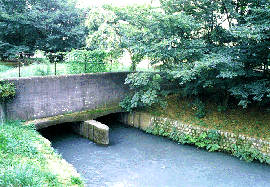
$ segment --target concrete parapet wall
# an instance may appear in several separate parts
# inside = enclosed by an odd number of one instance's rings
[[[211,129],[204,128],[187,124],[183,124],[182,122],[176,120],[172,120],[172,119],[153,116],[144,113],[138,112],[131,113],[121,113],[120,120],[125,124],[145,130],[148,128],[151,128],[156,125],[166,130],[168,134],[172,132],[173,128],[177,134],[185,134],[190,135],[194,137],[199,137],[202,133],[211,131]],[[221,150],[230,150],[233,146],[241,141],[241,144],[249,146],[252,149],[254,149],[265,155],[270,156],[270,142],[259,139],[243,136],[245,135],[240,135],[220,130],[215,131],[222,137],[219,145]]]
[[[6,118],[13,120],[26,120],[26,121],[62,115],[83,111],[101,108],[105,108],[115,106],[119,106],[119,102],[124,98],[125,94],[129,92],[128,86],[124,84],[125,78],[129,72],[114,72],[112,73],[98,73],[86,74],[70,75],[48,76],[40,77],[14,78],[4,79],[10,82],[13,82],[16,87],[16,96],[12,103],[8,103],[6,109]]]

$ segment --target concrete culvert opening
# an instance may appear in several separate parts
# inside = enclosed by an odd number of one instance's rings
[[[113,113],[111,114],[110,114],[96,118],[95,120],[100,122],[109,126],[109,127],[116,123],[121,121],[121,114],[123,113]]]
[[[98,144],[99,145],[103,145],[108,146],[109,144],[109,128],[113,128],[119,124],[121,120],[122,113],[114,113],[112,114],[107,115],[100,117],[99,117],[93,120],[70,122],[58,124],[41,129],[38,130],[42,136],[50,140],[58,139],[58,137],[62,137],[64,135],[68,137],[75,133]]]
[[[46,127],[48,128],[39,129],[38,131],[42,136],[51,141],[55,140],[53,139],[58,139],[58,137],[62,137],[64,135],[68,137],[68,135],[73,134],[74,134],[74,127],[79,126],[79,125],[84,122],[79,121],[81,122],[70,122],[58,124],[52,126]]]

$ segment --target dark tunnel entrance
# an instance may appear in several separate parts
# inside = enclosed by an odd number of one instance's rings
[[[78,121],[74,122],[69,122],[58,124],[41,129],[38,130],[39,133],[44,137],[49,140],[53,143],[55,141],[61,141],[60,138],[65,139],[72,136],[72,137],[76,137],[80,138],[83,136],[74,132],[74,127],[79,126],[84,121]],[[108,128],[112,128],[116,125],[121,121],[121,113],[112,113],[114,114],[110,114],[94,119],[95,120],[108,126],[110,127]]]
[[[56,141],[62,141],[59,139],[67,139],[64,137],[76,136],[80,137],[80,135],[75,133],[71,127],[75,125],[78,125],[83,122],[69,122],[67,123],[63,123],[47,127],[48,128],[39,129],[38,131],[41,135],[47,139],[52,143],[53,143]]]

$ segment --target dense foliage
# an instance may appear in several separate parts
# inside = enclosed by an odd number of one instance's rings
[[[13,83],[11,83],[4,81],[0,81],[0,103],[4,103],[9,102],[14,98],[16,93],[16,89]]]
[[[103,50],[95,50],[91,51],[83,50],[72,50],[71,52],[67,53],[66,57],[66,61],[68,64],[68,71],[73,74],[86,73],[102,72],[106,72],[110,70],[112,67],[117,65],[111,61],[111,53]]]
[[[0,52],[5,54],[9,53],[26,52],[32,52],[38,49],[43,50],[48,52],[67,51],[71,50],[73,48],[79,48],[84,45],[85,33],[85,29],[83,25],[84,16],[84,12],[76,7],[76,2],[72,0],[19,0],[21,1],[13,0],[0,0],[0,28],[1,32],[0,39]],[[2,54],[2,58],[6,56]]]
[[[225,1],[220,0],[216,1],[196,0],[191,2],[186,0],[161,0],[161,8],[148,10],[140,9],[143,13],[149,15],[144,17],[144,22],[137,21],[137,26],[145,35],[140,38],[129,38],[141,46],[140,54],[152,60],[152,64],[161,64],[163,72],[167,73],[166,79],[179,86],[178,92],[187,96],[194,96],[202,99],[206,95],[226,106],[229,104],[230,98],[236,98],[242,107],[247,107],[248,103],[268,104],[270,95],[269,83],[270,41],[270,2],[265,0],[261,1],[248,0],[244,1],[229,0]],[[127,22],[132,26],[133,22]],[[132,13],[128,14],[132,17]]]
[[[146,58],[150,60],[153,66],[159,66],[162,72],[159,84],[174,84],[175,90],[185,96],[194,96],[202,100],[205,95],[225,106],[229,105],[232,98],[245,108],[249,103],[268,104],[270,95],[269,83],[270,41],[270,4],[268,0],[183,0],[160,0],[160,7],[154,7],[150,5],[132,5],[117,7],[110,5],[104,5],[100,7],[90,7],[88,14],[76,7],[75,0],[47,0],[29,1],[1,0],[0,27],[1,31],[0,40],[0,52],[29,52],[38,49],[50,52],[63,51],[70,51],[75,48],[70,54],[81,53],[77,49],[85,48],[87,53],[96,55],[86,57],[82,55],[81,60],[71,64],[75,72],[77,65],[81,72],[97,72],[89,69],[86,62],[94,61],[105,62],[103,67],[97,65],[97,69],[104,69],[108,64],[108,53],[111,63],[125,52],[129,52],[132,62],[131,70],[135,71],[137,63]],[[161,94],[161,89],[157,87],[146,89],[145,80],[136,89],[133,96],[129,96],[131,103],[126,98],[125,102],[134,107],[150,105],[158,101],[155,97]],[[135,80],[145,76],[152,85],[154,85],[153,75],[132,74],[128,77],[126,83],[134,86]],[[85,29],[84,24],[87,28],[87,34]],[[134,81],[130,81],[132,76]]]

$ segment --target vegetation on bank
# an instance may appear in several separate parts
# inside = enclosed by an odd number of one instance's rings
[[[168,122],[163,122],[159,121],[155,121],[153,125],[145,129],[146,132],[156,135],[167,137],[182,144],[190,144],[196,146],[200,148],[204,148],[211,152],[214,151],[223,151],[227,152],[248,162],[255,160],[261,161],[259,162],[264,163],[270,164],[270,156],[259,150],[253,147],[253,142],[245,141],[237,136],[226,142],[229,138],[222,136],[220,132],[214,129],[206,130],[200,133],[193,129],[189,129],[191,133],[182,132],[175,126],[172,128]]]
[[[158,105],[153,105],[152,107],[140,108],[140,110],[146,111],[154,115],[166,117],[179,120],[187,124],[209,128],[209,129],[222,130],[233,133],[247,135],[245,136],[261,139],[266,141],[270,141],[270,116],[269,112],[268,107],[253,106],[245,109],[240,106],[236,104],[229,107],[225,107],[221,105],[212,99],[206,98],[203,101],[203,105],[194,98],[184,98],[177,94],[167,96],[164,100],[166,101],[167,105],[165,108]],[[198,114],[203,110],[204,114],[203,118],[199,117]]]
[[[270,155],[267,155],[254,148],[252,142],[247,143],[238,137],[240,135],[246,137],[255,138],[261,140],[270,142],[270,126],[269,111],[261,107],[254,107],[246,109],[236,105],[224,108],[219,105],[214,101],[206,98],[204,107],[204,117],[200,118],[197,113],[201,111],[202,104],[198,100],[190,98],[184,98],[176,94],[167,96],[164,100],[168,103],[165,108],[158,105],[154,105],[151,107],[137,108],[136,111],[142,111],[154,116],[158,116],[182,122],[184,124],[191,125],[195,127],[210,129],[210,131],[206,131],[200,134],[193,135],[179,132],[177,128],[172,128],[168,123],[159,121],[155,122],[154,125],[146,129],[146,132],[167,137],[182,144],[189,144],[206,149],[210,151],[224,151],[247,161],[251,161],[256,160],[270,164]],[[236,134],[236,141],[229,146],[224,146],[225,141],[218,130],[225,132]]]
[[[28,125],[26,126],[22,123],[17,121],[15,122],[7,122],[0,125],[0,186],[41,186],[39,187],[48,186],[84,186],[84,182],[80,176],[71,165],[64,161],[58,153],[50,146],[50,142],[44,138],[36,131],[34,126]]]

